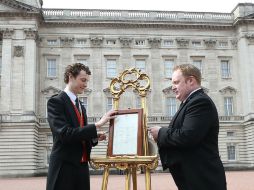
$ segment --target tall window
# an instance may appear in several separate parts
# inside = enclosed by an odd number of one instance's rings
[[[117,73],[116,68],[116,60],[114,59],[108,59],[106,62],[106,73],[108,78],[112,78],[116,77]]]
[[[193,63],[192,64],[199,69],[202,74],[202,60],[198,59],[200,60],[193,60]]]
[[[235,161],[236,159],[236,147],[233,145],[228,145],[227,148],[227,153],[229,162],[230,161]]]
[[[77,62],[82,64],[88,66],[88,62],[87,59],[77,59]]]
[[[141,108],[142,107],[141,102],[141,97],[139,96],[137,96],[136,101],[136,108]]]
[[[145,59],[136,59],[135,63],[135,67],[140,70],[142,71],[140,72],[144,72],[145,70]]]
[[[167,112],[169,115],[170,116],[174,116],[174,115],[176,112],[177,111],[176,98],[170,97],[166,99],[166,102]]]
[[[112,97],[108,97],[107,99],[107,103],[106,107],[107,111],[111,110],[113,107],[113,98]]]
[[[2,69],[2,57],[0,55],[0,75],[1,77]]]
[[[227,116],[229,116],[233,115],[233,97],[224,97],[224,107],[226,117]]]
[[[82,103],[86,110],[87,110],[88,106],[88,98],[86,97],[80,97],[79,99]]]
[[[221,77],[224,78],[230,78],[231,73],[230,72],[230,64],[228,60],[222,60],[221,63]]]
[[[175,62],[174,64],[174,59],[166,59],[164,62],[165,73],[165,77],[168,78],[172,78],[173,69]]]
[[[47,76],[50,77],[56,77],[56,59],[47,59]]]

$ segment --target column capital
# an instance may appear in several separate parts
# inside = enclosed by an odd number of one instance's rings
[[[6,29],[2,29],[1,31],[3,35],[3,39],[12,39],[12,37],[14,33],[14,29],[10,28],[4,28]]]
[[[28,29],[24,29],[25,35],[26,35],[26,39],[32,39],[36,40],[38,36],[38,31],[36,29],[30,28],[26,28]]]

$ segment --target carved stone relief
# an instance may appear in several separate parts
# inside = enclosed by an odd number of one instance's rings
[[[217,40],[213,39],[205,39],[204,42],[207,48],[215,48],[216,46],[216,44]]]
[[[37,35],[38,33],[39,32],[34,29],[28,28],[30,29],[24,29],[25,34],[27,39],[32,39],[36,40],[38,36]]]
[[[160,47],[161,43],[161,38],[149,38],[148,41],[152,48],[156,48]]]
[[[61,46],[66,47],[71,47],[72,46],[74,42],[74,38],[72,37],[60,37],[61,45]]]
[[[129,38],[119,38],[119,40],[122,45],[122,47],[130,47],[131,43],[132,43],[133,39]]]
[[[14,33],[14,30],[13,29],[9,29],[8,28],[1,30],[1,31],[3,35],[3,39],[11,39]]]
[[[92,46],[96,47],[100,47],[101,46],[103,41],[103,37],[90,37],[90,41]]]
[[[191,40],[187,39],[176,39],[176,40],[178,47],[183,48],[187,48],[189,45],[189,41]]]
[[[24,46],[14,46],[14,56],[17,57],[23,57],[24,55]]]

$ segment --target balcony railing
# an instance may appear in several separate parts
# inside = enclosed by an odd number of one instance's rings
[[[172,119],[172,117],[170,116],[148,116],[148,123],[169,123]],[[222,122],[231,121],[244,121],[244,116],[219,116],[219,120]],[[93,123],[99,121],[101,117],[88,117],[88,123]],[[38,118],[39,123],[47,123],[47,118]]]
[[[43,15],[46,21],[54,19],[60,20],[71,19],[76,20],[74,19],[81,20],[79,19],[88,20],[110,20],[114,21],[121,20],[127,21],[125,20],[156,21],[173,21],[177,20],[197,22],[203,21],[208,22],[220,22],[233,23],[233,13],[220,13],[198,12],[190,12],[156,11],[145,11],[139,10],[141,11],[127,10],[100,10],[78,9],[43,9]]]

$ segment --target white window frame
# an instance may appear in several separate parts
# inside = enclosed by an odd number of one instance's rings
[[[80,99],[79,100],[83,103],[83,105],[87,111],[88,109],[88,97],[86,96],[82,96],[78,98]]]
[[[175,97],[167,97],[166,100],[166,111],[169,116],[174,116],[177,111],[177,102]]]
[[[175,59],[171,58],[166,58],[168,59],[164,59],[164,72],[165,78],[170,78],[170,79],[172,78],[173,70],[173,69],[175,65]]]
[[[114,39],[109,39],[107,40],[106,41],[106,45],[112,46],[116,45],[116,40]]]
[[[202,46],[201,41],[197,41],[199,40],[195,41],[192,41],[192,46],[195,47],[201,47]]]
[[[57,45],[57,39],[48,39],[47,42],[48,45],[51,46]]]
[[[226,116],[230,116],[234,115],[234,103],[233,103],[234,101],[232,96],[228,97],[230,96],[226,96],[225,98],[224,96],[224,112]]]
[[[106,111],[108,111],[112,109],[113,109],[113,97],[107,97],[106,102]]]
[[[47,77],[50,78],[56,78],[57,76],[57,59],[55,58],[48,58],[46,59],[47,63]],[[55,71],[55,73],[52,73],[56,75],[52,75],[49,73],[49,69],[54,69]],[[52,64],[55,64],[55,68],[52,67]],[[52,72],[51,70],[50,72]]]
[[[86,58],[78,58],[77,61],[77,63],[80,63],[86,66],[89,66],[88,61]]]
[[[145,72],[146,70],[146,59],[138,58],[136,59],[135,60],[135,67],[139,70],[141,70],[141,72]]]
[[[203,61],[200,57],[200,59],[193,59],[192,64],[193,65],[199,69],[202,75],[203,71]]]
[[[86,44],[87,42],[87,40],[85,39],[77,39],[77,44],[80,46],[82,46]]]
[[[135,42],[135,46],[145,46],[146,44],[146,40],[144,39],[136,39]]]
[[[166,39],[168,40],[163,40],[163,46],[166,47],[170,47],[174,46],[174,40]]]
[[[106,59],[106,77],[109,78],[113,78],[117,76],[117,60],[115,59]]]
[[[231,65],[229,60],[222,59],[220,63],[221,63],[221,78],[231,78]]]
[[[228,161],[236,161],[237,159],[237,152],[236,154],[237,150],[236,151],[237,148],[235,144],[227,144],[227,157]],[[233,158],[231,157],[233,154]]]

